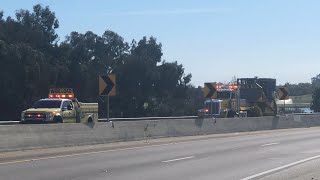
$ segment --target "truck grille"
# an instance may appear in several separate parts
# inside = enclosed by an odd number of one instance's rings
[[[207,104],[206,105],[207,110],[208,108],[208,112],[205,114],[209,114],[209,115],[211,114],[216,115],[220,114],[220,103],[218,102],[212,102]]]
[[[45,120],[46,119],[46,115],[43,113],[26,113],[24,117],[26,121],[27,120]]]

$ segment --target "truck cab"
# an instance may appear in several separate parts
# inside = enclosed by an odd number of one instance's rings
[[[98,103],[83,103],[79,102],[74,96],[72,91],[68,92],[68,94],[60,93],[59,92],[65,92],[64,90],[54,91],[50,90],[49,98],[41,99],[35,102],[33,106],[26,110],[21,113],[21,123],[26,123],[30,122],[41,123],[51,122],[58,123],[74,123],[85,122],[83,123],[98,122]]]
[[[204,116],[225,117],[234,117],[236,114],[236,106],[235,101],[236,95],[236,91],[235,89],[227,88],[220,88],[218,89],[217,90],[217,98],[213,99],[206,99],[204,103],[204,107],[201,111],[201,112]]]
[[[46,99],[41,99],[36,102],[35,103],[31,108],[26,110],[22,112],[21,117],[21,121],[24,122],[57,122],[55,123],[69,122],[76,118],[76,112],[74,103],[71,100],[67,99],[52,99],[48,98]]]

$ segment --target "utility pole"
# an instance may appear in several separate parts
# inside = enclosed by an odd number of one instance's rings
[[[240,89],[241,85],[238,79],[237,82],[237,108],[239,116],[240,116],[240,109],[241,111],[240,106]]]

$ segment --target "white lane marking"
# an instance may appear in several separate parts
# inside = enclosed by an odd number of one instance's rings
[[[281,143],[277,142],[275,143],[270,143],[261,145],[262,147],[276,145]]]
[[[182,142],[175,142],[163,144],[154,145],[150,145],[135,147],[118,149],[106,150],[100,151],[96,151],[84,153],[78,153],[66,155],[62,155],[46,157],[31,159],[18,160],[14,161],[0,162],[0,165],[14,164],[18,163],[22,163],[35,161],[46,160],[62,158],[68,157],[72,157],[85,155],[89,155],[103,153],[119,151],[133,150],[137,149],[150,148],[155,147],[159,147],[173,145],[185,144],[197,142],[204,142],[211,141],[215,141],[218,139],[205,139],[201,140],[194,140]]]
[[[275,172],[291,167],[299,164],[305,163],[305,162],[320,158],[320,155],[316,155],[318,156],[315,156],[305,159],[298,161],[276,168],[262,172],[248,177],[240,179],[241,180],[249,180],[263,176]]]
[[[194,158],[196,156],[188,156],[190,157],[186,157],[174,159],[163,161],[160,162],[166,163],[178,161],[190,159]]]
[[[319,154],[320,152],[320,150],[315,150],[313,151],[306,151],[300,153],[302,154]]]

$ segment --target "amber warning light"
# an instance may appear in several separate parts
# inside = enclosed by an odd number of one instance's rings
[[[70,99],[74,98],[74,96],[73,89],[69,88],[58,88],[54,89],[50,89],[49,94],[49,98],[63,98]]]

